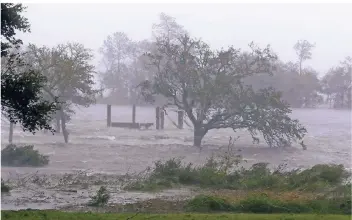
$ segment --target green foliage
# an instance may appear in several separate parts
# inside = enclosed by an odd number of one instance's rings
[[[11,144],[4,148],[1,152],[1,162],[2,166],[31,166],[35,167],[44,166],[48,164],[49,162],[49,157],[47,156],[42,155],[36,150],[34,150],[32,145],[27,145],[22,147],[18,147],[15,145]]]
[[[107,204],[110,198],[110,195],[106,188],[103,186],[101,186],[99,190],[98,190],[96,195],[91,197],[91,201],[87,204],[90,206],[96,206],[98,207],[103,206]]]
[[[10,186],[6,185],[6,184],[2,178],[1,179],[1,193],[6,193],[10,192],[11,189]]]
[[[191,200],[190,200],[186,206],[186,210],[188,211],[197,212],[221,212],[234,211],[236,210],[234,206],[224,199],[212,196],[198,195],[200,196],[197,196]]]
[[[326,164],[316,165],[311,168],[302,171],[298,170],[284,171],[280,167],[274,171],[270,171],[267,167],[268,163],[258,163],[253,165],[248,169],[236,169],[237,162],[234,162],[236,166],[231,167],[231,171],[225,172],[223,160],[212,157],[202,166],[195,166],[191,164],[183,164],[181,160],[173,158],[164,162],[160,161],[155,162],[154,168],[150,171],[149,175],[145,178],[133,181],[124,188],[130,190],[141,190],[145,191],[152,190],[158,190],[173,187],[179,185],[189,185],[208,188],[227,189],[233,189],[252,190],[257,189],[288,190],[317,191],[335,190],[333,193],[338,189],[341,191],[348,192],[344,183],[351,175],[342,165],[328,165]]]
[[[1,106],[2,114],[6,117],[13,123],[20,123],[25,131],[27,130],[33,133],[37,130],[46,129],[51,129],[50,122],[51,114],[56,111],[56,97],[53,98],[52,102],[49,102],[43,99],[41,95],[41,90],[47,79],[39,72],[32,69],[28,63],[25,63],[22,58],[23,55],[18,50],[23,41],[15,38],[16,31],[21,31],[25,32],[29,31],[29,23],[21,14],[25,8],[21,4],[5,3],[1,3],[1,33],[2,36],[1,47]]]
[[[57,110],[56,99],[54,96],[53,102],[49,102],[43,99],[41,94],[42,88],[46,82],[46,77],[41,74],[40,72],[29,69],[25,70],[22,62],[18,56],[14,55],[15,56],[10,55],[10,57],[2,68],[1,77],[1,106],[3,115],[9,119],[13,123],[20,123],[25,131],[27,130],[34,133],[37,130],[47,129],[48,130],[52,128],[49,123],[51,119],[51,115]]]
[[[199,195],[189,201],[186,206],[186,210],[194,212],[203,212],[226,211],[244,213],[310,213],[333,214],[351,214],[351,199],[343,198],[338,198],[328,199],[328,198],[317,200],[295,201],[282,201],[270,198],[267,195],[263,194],[259,196],[250,196],[237,202],[232,203],[220,197]]]
[[[1,57],[6,57],[8,54],[8,50],[14,45],[18,45],[23,44],[21,40],[15,38],[16,32],[16,31],[29,32],[30,30],[30,25],[27,18],[26,18],[20,15],[24,11],[25,7],[22,6],[22,4],[5,3],[1,3],[1,35],[5,38],[1,40]]]
[[[144,214],[140,213],[136,215],[130,213],[126,214],[116,213],[94,213],[90,212],[86,213],[69,212],[46,210],[36,210],[34,211],[23,210],[19,211],[1,211],[1,219],[8,220],[31,220],[44,219],[51,220],[64,219],[87,220],[102,220],[100,219],[109,220],[127,220],[125,219],[142,220],[146,219],[153,220],[159,220],[163,219],[170,220],[201,220],[205,219],[210,220],[227,220],[231,219],[242,220],[333,220],[350,220],[350,216],[344,215],[327,215],[305,214],[297,214],[293,215],[289,214],[230,214],[226,213],[212,214],[197,214],[193,213],[167,214]]]

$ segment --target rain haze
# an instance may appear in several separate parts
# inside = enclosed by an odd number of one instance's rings
[[[30,3],[21,15],[27,18],[32,32],[16,32],[15,38],[22,39],[22,58],[37,72],[46,76],[41,89],[40,97],[58,107],[51,112],[47,123],[53,132],[37,127],[35,135],[27,130],[26,114],[6,113],[1,122],[2,177],[11,187],[11,195],[2,195],[2,209],[28,209],[91,210],[92,196],[102,187],[109,192],[110,198],[104,211],[115,210],[128,204],[139,204],[149,200],[172,201],[176,197],[183,205],[195,196],[206,193],[196,187],[247,191],[248,175],[236,168],[242,166],[254,173],[253,164],[266,163],[268,175],[273,175],[270,170],[283,166],[283,170],[308,169],[318,164],[324,164],[336,174],[336,169],[351,169],[352,39],[352,4],[113,4],[109,3],[69,4]],[[33,159],[13,159],[12,147],[30,145],[45,157],[36,158],[34,164],[19,164]],[[189,175],[188,183],[176,175],[187,170],[182,165],[189,163],[197,166]],[[213,178],[218,180],[223,173],[227,175],[238,174],[239,182],[206,181]],[[210,157],[218,162],[209,169],[214,173],[198,174],[210,162]],[[175,166],[171,180],[160,171]],[[10,123],[11,114],[18,118],[19,124]],[[298,179],[300,174],[286,174],[288,179]],[[2,66],[11,65],[6,60],[2,50]],[[252,189],[268,189],[258,183]],[[5,97],[16,93],[6,90]],[[295,186],[297,191],[309,186]],[[18,71],[29,71],[25,68],[18,67]],[[203,179],[201,175],[215,175]],[[175,212],[171,209],[164,212]]]
[[[158,22],[158,15],[163,12],[175,18],[178,23],[183,26],[195,37],[201,38],[215,48],[226,47],[232,45],[237,48],[247,49],[249,43],[253,41],[263,46],[270,44],[283,61],[295,60],[296,56],[293,47],[297,40],[304,39],[316,43],[317,46],[314,51],[314,57],[306,63],[323,73],[350,54],[352,50],[352,27],[350,23],[352,17],[350,4],[205,4],[159,4],[155,3],[145,4],[100,4],[96,3],[84,4],[28,4],[26,15],[31,23],[31,34],[23,34],[23,40],[28,43],[53,46],[59,43],[70,41],[77,41],[92,49],[96,52],[96,62],[98,63],[100,57],[98,50],[107,36],[115,32],[125,32],[132,40],[139,41],[151,38],[151,32],[152,24]]]

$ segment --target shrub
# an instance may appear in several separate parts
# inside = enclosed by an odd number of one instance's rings
[[[331,214],[351,214],[351,199],[349,198],[320,199],[301,201],[297,200],[291,201],[284,201],[268,197],[267,195],[263,194],[262,195],[248,196],[238,201],[231,202],[218,196],[210,196],[198,195],[187,203],[185,207],[186,211],[201,212],[224,211],[246,213],[308,213]]]
[[[106,188],[103,186],[102,185],[98,191],[97,191],[96,195],[91,197],[91,201],[87,204],[90,206],[94,206],[98,207],[99,206],[103,206],[107,204],[110,198],[110,195]]]
[[[346,171],[343,165],[325,164],[318,164],[309,169],[301,171],[297,170],[292,171],[286,175],[287,177],[288,187],[292,189],[297,188],[304,190],[314,191],[320,189],[324,188],[328,188],[329,186],[340,185],[347,180],[350,175],[349,171]]]
[[[1,152],[1,164],[4,166],[33,166],[35,167],[47,165],[49,162],[49,157],[47,156],[41,155],[38,151],[33,149],[34,147],[31,145],[27,145],[22,147],[18,147],[15,145],[11,144],[4,148]]]
[[[237,207],[241,212],[264,213],[298,213],[311,212],[312,210],[304,204],[303,204],[299,202],[284,202],[277,200],[271,199],[265,195],[260,195],[262,196],[251,197],[245,198],[247,199],[241,200],[238,205],[237,203]]]
[[[295,170],[289,172],[284,171],[280,168],[272,172],[268,167],[268,163],[258,163],[253,165],[248,169],[229,169],[229,167],[233,167],[237,165],[237,160],[233,160],[234,166],[227,161],[231,161],[228,157],[225,163],[217,160],[212,157],[202,166],[197,167],[191,164],[182,164],[181,159],[171,159],[164,162],[160,161],[155,162],[154,168],[150,170],[149,175],[145,178],[130,183],[125,189],[144,190],[152,190],[163,189],[179,185],[191,185],[201,187],[223,189],[244,189],[242,190],[267,189],[285,191],[297,190],[313,192],[317,190],[323,192],[335,187],[343,186],[345,181],[350,175],[342,165],[317,165],[309,169],[303,171]]]
[[[230,211],[235,211],[235,207],[231,204],[225,200],[221,198],[212,196],[199,195],[194,198],[187,203],[186,208],[187,211],[196,212],[211,212]]]
[[[1,178],[1,193],[5,193],[10,192],[10,187],[9,186],[5,184],[4,180]]]

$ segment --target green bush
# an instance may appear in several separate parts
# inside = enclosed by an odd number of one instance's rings
[[[10,187],[7,185],[5,183],[1,177],[1,193],[6,193],[10,192]]]
[[[98,190],[96,195],[91,197],[91,201],[87,204],[90,206],[94,206],[98,207],[99,206],[103,206],[107,204],[110,198],[110,195],[106,188],[103,186],[101,186],[99,190]]]
[[[197,212],[216,212],[231,211],[235,211],[235,207],[231,204],[225,200],[221,198],[212,196],[199,195],[194,198],[195,199],[190,200],[186,206],[186,211]]]
[[[212,158],[210,158],[205,165],[196,167],[191,164],[182,164],[182,161],[178,159],[171,159],[165,162],[157,161],[147,178],[140,180],[131,182],[125,189],[134,190],[152,190],[169,188],[179,185],[190,185],[209,188],[236,189],[248,190],[259,189],[284,190],[325,191],[334,187],[343,186],[350,175],[342,165],[317,165],[309,169],[303,171],[295,170],[289,172],[278,169],[273,172],[268,169],[268,163],[260,163],[254,164],[250,169],[235,169],[230,172],[217,161]],[[226,164],[227,168],[232,165]]]
[[[309,213],[332,214],[351,214],[351,198],[343,198],[325,199],[302,201],[282,201],[270,198],[266,195],[254,196],[250,196],[234,203],[231,203],[220,197],[212,196],[199,195],[189,201],[186,205],[185,210],[193,212],[206,212],[223,211],[245,213]]]
[[[238,210],[242,212],[249,213],[307,213],[312,212],[312,209],[308,207],[304,204],[297,202],[284,202],[268,198],[267,196],[263,195],[261,196],[253,197],[249,197],[246,199],[242,200],[236,205]]]
[[[49,157],[47,156],[41,155],[38,151],[33,149],[34,147],[31,145],[27,145],[22,147],[18,147],[15,145],[11,144],[4,148],[1,152],[1,162],[2,166],[32,166],[36,167],[43,166],[47,165],[49,162]]]
[[[345,170],[343,165],[327,164],[318,164],[309,169],[307,169],[301,172],[297,170],[290,172],[288,176],[288,182],[291,188],[298,188],[307,189],[312,191],[321,187],[326,186],[338,185],[345,181],[351,174]]]

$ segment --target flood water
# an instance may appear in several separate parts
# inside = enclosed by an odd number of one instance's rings
[[[351,168],[351,112],[346,110],[318,109],[294,109],[292,117],[300,120],[302,124],[306,126],[308,133],[304,140],[308,150],[304,150],[297,144],[289,148],[281,149],[270,148],[263,142],[254,145],[249,135],[242,131],[235,133],[231,129],[213,130],[205,136],[202,150],[192,146],[193,130],[185,124],[183,130],[178,130],[172,122],[177,122],[177,114],[171,110],[165,118],[165,130],[157,130],[153,127],[147,130],[138,130],[107,127],[106,118],[106,105],[95,105],[88,108],[77,109],[76,114],[67,126],[70,133],[69,144],[64,144],[63,135],[39,132],[35,135],[22,131],[19,126],[15,128],[13,140],[15,144],[31,144],[43,154],[51,156],[49,165],[43,168],[30,168],[2,167],[2,178],[9,179],[31,173],[60,175],[81,170],[85,170],[90,173],[101,173],[118,175],[143,170],[157,160],[164,160],[176,157],[182,158],[186,161],[191,161],[196,164],[202,163],[209,156],[226,148],[230,136],[239,138],[235,143],[235,150],[245,158],[248,164],[259,162],[267,162],[274,166],[285,163],[289,168],[306,167],[321,163],[336,163],[343,164],[347,167]],[[132,108],[128,106],[112,106],[112,122],[132,122]],[[137,107],[136,122],[150,122],[155,123],[155,109],[151,107]],[[1,127],[1,133],[2,149],[8,142],[9,125],[3,119]],[[12,210],[12,203],[9,198],[2,206]],[[17,196],[21,198],[21,191],[17,191]]]

